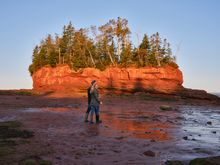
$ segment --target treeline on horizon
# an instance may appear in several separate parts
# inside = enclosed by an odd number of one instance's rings
[[[29,67],[29,71],[31,75],[42,67],[47,66],[55,67],[60,64],[68,64],[72,69],[77,70],[80,68],[93,67],[102,70],[109,66],[118,67],[130,67],[128,66],[140,67],[151,66],[158,67],[166,65],[170,65],[174,67],[178,67],[175,61],[175,57],[172,55],[172,51],[169,43],[166,38],[162,40],[158,32],[149,37],[146,33],[137,47],[133,45],[130,39],[131,32],[128,26],[128,20],[119,17],[115,20],[113,19],[100,27],[92,26],[86,29],[82,28],[78,30],[75,29],[71,22],[67,25],[63,27],[62,35],[55,34],[55,36],[49,35],[45,38],[34,48],[32,58],[32,63]],[[139,37],[137,33],[137,38],[139,41]]]

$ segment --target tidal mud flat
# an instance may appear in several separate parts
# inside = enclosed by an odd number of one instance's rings
[[[83,122],[84,116],[87,106],[87,98],[83,95],[44,94],[40,95],[34,95],[30,93],[7,93],[2,92],[0,96],[0,128],[5,128],[5,122],[17,122],[22,124],[21,130],[33,133],[33,136],[26,137],[19,133],[20,136],[5,137],[1,139],[0,148],[0,165],[17,164],[24,164],[30,162],[37,164],[71,165],[76,164],[139,164],[154,165],[168,164],[168,161],[178,160],[178,163],[189,164],[191,160],[196,158],[220,156],[220,103],[208,100],[182,99],[178,97],[145,94],[135,95],[111,95],[103,96],[103,105],[101,105],[101,112],[102,124],[91,124]],[[9,129],[15,129],[8,126]],[[215,161],[218,163],[219,159]]]

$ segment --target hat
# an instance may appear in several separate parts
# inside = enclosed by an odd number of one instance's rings
[[[93,80],[91,83],[91,85],[94,85],[96,82],[96,80]]]

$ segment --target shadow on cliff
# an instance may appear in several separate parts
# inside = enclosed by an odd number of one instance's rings
[[[131,89],[131,84],[130,83],[132,82],[122,82],[120,83],[120,87],[116,88],[114,85],[114,83],[112,78],[111,76],[108,80],[107,86],[101,90],[103,91],[103,92],[108,95],[115,94],[126,94],[140,92],[145,92],[146,90],[143,83],[142,84],[142,80],[141,78],[137,78],[135,82],[132,86],[132,87]],[[130,84],[129,86],[126,85]]]
[[[102,90],[101,88],[102,92],[106,94],[106,95],[110,95],[114,93],[115,89],[113,86],[113,79],[111,75],[108,79],[107,86],[102,88]]]
[[[141,78],[137,78],[135,82],[134,87],[132,91],[133,93],[140,92],[144,92],[145,90],[144,86],[142,82],[142,79]]]

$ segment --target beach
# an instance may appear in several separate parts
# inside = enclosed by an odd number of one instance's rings
[[[27,142],[19,143],[13,147],[13,152],[0,157],[0,164],[16,164],[26,159],[43,159],[59,165],[86,164],[120,164],[163,164],[169,160],[179,160],[187,163],[194,158],[201,157],[218,156],[220,153],[219,139],[220,127],[220,103],[207,100],[183,99],[177,97],[162,95],[139,94],[109,95],[102,96],[103,105],[101,105],[101,118],[103,122],[99,124],[84,123],[84,117],[87,106],[87,98],[85,94],[73,95],[75,96],[52,93],[36,95],[22,93],[8,93],[3,92],[0,96],[0,122],[13,121],[17,121],[22,123],[24,129],[28,130],[33,132],[34,136],[27,139]]]

